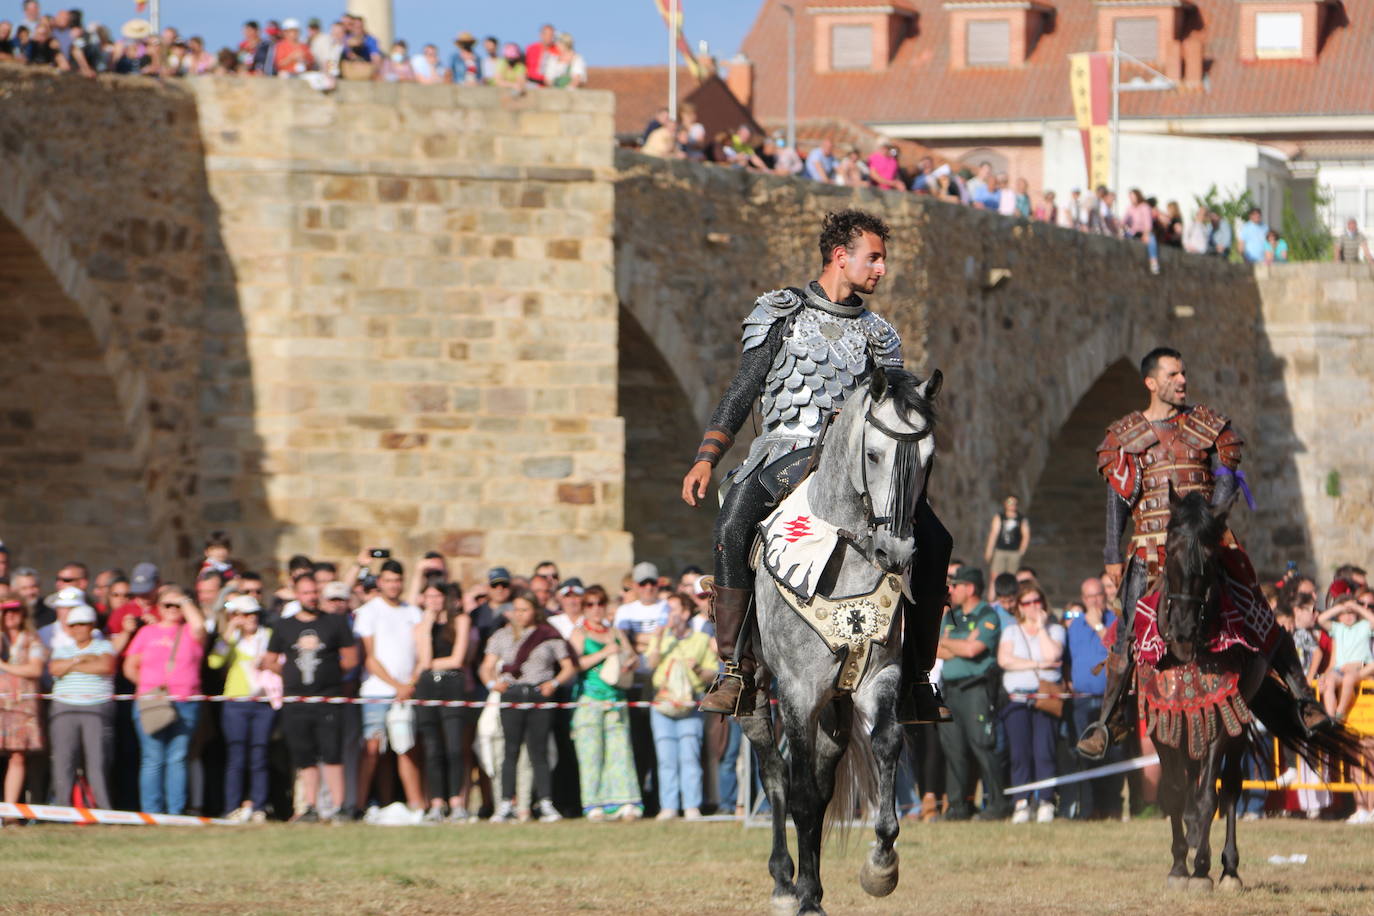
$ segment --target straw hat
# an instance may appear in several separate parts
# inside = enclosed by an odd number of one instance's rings
[[[125,23],[121,29],[121,33],[124,38],[131,40],[143,40],[153,35],[154,31],[150,22],[140,19],[132,19]]]

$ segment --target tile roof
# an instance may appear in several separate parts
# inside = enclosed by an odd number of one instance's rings
[[[1054,0],[1053,30],[1039,37],[1024,67],[951,70],[949,62],[950,13],[941,0],[912,0],[917,11],[916,36],[904,39],[887,71],[816,74],[810,65],[816,33],[810,17],[798,17],[798,119],[832,117],[863,123],[992,121],[1071,118],[1067,54],[1095,50],[1099,4],[1091,0]],[[1243,62],[1238,57],[1241,5],[1232,0],[1193,0],[1203,45],[1207,88],[1121,94],[1123,118],[1167,118],[1374,113],[1374,0],[1349,0],[1329,8],[1331,20],[1316,62],[1286,61]],[[780,7],[782,0],[765,0],[742,49],[755,64],[754,111],[759,118],[773,122],[784,115],[786,87],[786,14]],[[811,0],[808,6],[834,5],[834,0]]]
[[[587,88],[609,90],[616,95],[615,128],[617,135],[639,136],[659,108],[665,106],[668,96],[668,72],[665,66],[651,67],[594,67],[588,69]],[[700,120],[710,135],[727,130],[733,131],[743,123],[758,128],[751,116],[718,77],[710,77],[700,83],[686,68],[680,68],[678,75],[678,101],[695,105]]]

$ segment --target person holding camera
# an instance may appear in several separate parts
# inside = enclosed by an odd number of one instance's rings
[[[534,775],[535,788],[538,798],[538,817],[541,822],[553,822],[562,819],[552,802],[552,782],[548,756],[548,739],[554,719],[554,710],[550,708],[518,708],[505,704],[548,703],[561,687],[572,682],[577,674],[566,643],[544,619],[543,612],[531,594],[524,592],[514,598],[507,625],[494,633],[487,644],[480,676],[487,689],[500,694],[503,702],[500,717],[504,738],[504,759],[501,771],[501,797],[499,806],[491,821],[496,824],[516,821],[516,771],[522,744],[526,746]]]
[[[419,609],[401,599],[404,583],[404,569],[401,563],[391,558],[389,551],[373,550],[373,559],[382,561],[376,576],[376,596],[358,608],[354,621],[354,633],[363,645],[365,674],[360,691],[363,700],[362,727],[363,749],[359,764],[358,804],[365,807],[377,766],[388,749],[396,751],[396,763],[407,804],[417,819],[423,816],[424,804],[417,750],[413,737],[413,717],[390,712],[392,705],[413,698],[421,669],[415,631],[423,616]],[[390,778],[382,780],[380,794],[384,804],[390,799]],[[399,739],[408,718],[411,726],[407,741]]]
[[[123,665],[124,674],[135,686],[134,720],[142,753],[139,774],[140,810],[150,813],[182,814],[187,802],[187,759],[191,737],[199,720],[200,703],[177,698],[200,694],[200,667],[205,654],[205,620],[198,606],[177,585],[164,585],[156,593],[157,622],[142,625],[131,639]],[[159,695],[169,697],[174,714],[159,728],[154,729],[147,719],[153,704],[139,701]]]

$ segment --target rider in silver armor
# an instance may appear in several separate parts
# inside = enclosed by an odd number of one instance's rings
[[[795,470],[787,457],[816,444],[829,420],[877,366],[902,368],[901,339],[891,324],[865,308],[859,294],[871,294],[885,273],[887,226],[875,216],[856,209],[827,215],[819,242],[823,263],[821,278],[802,289],[782,289],[762,295],[743,324],[741,367],[713,415],[691,470],[684,479],[683,497],[691,506],[704,496],[712,472],[759,399],[763,428],[744,462],[727,476],[729,486],[716,524],[714,606],[718,647],[726,667],[701,704],[703,710],[735,715],[752,714],[756,699],[753,680],[756,665],[745,634],[755,579],[747,558],[758,525],[776,505],[777,487],[764,478],[779,467]],[[918,546],[911,581],[915,602],[904,601],[903,720],[940,721],[949,715],[927,675],[934,663],[939,621],[946,598],[944,578],[953,542],[922,495],[914,528]]]

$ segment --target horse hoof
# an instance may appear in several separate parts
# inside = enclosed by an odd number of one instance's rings
[[[775,892],[770,899],[771,910],[777,916],[795,916],[800,900],[794,892]]]
[[[875,897],[883,897],[891,894],[898,884],[899,876],[899,866],[895,853],[892,862],[886,866],[875,865],[872,861],[866,859],[860,869],[859,880],[862,889],[869,895]]]
[[[1207,893],[1212,892],[1214,885],[1213,880],[1209,877],[1204,876],[1200,877],[1195,876],[1188,879],[1187,887],[1190,892]]]
[[[1178,891],[1185,890],[1188,886],[1189,880],[1186,875],[1178,875],[1170,874],[1166,879],[1166,888],[1172,890]]]
[[[1242,880],[1236,875],[1225,875],[1219,880],[1218,887],[1221,891],[1232,892],[1239,892],[1243,890],[1244,886]]]

